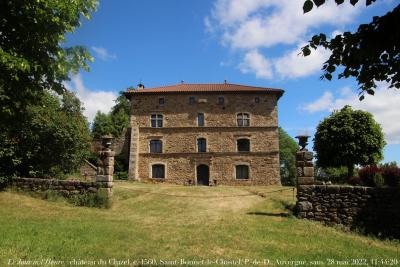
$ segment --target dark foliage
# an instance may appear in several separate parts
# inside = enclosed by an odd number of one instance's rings
[[[375,121],[370,113],[359,110],[353,110],[350,106],[346,106],[339,111],[334,111],[330,116],[326,118],[318,125],[314,140],[314,151],[316,151],[317,165],[320,167],[335,167],[346,166],[348,170],[348,178],[353,177],[354,165],[358,164],[362,166],[373,164],[377,164],[382,158],[383,148],[385,144],[383,133],[379,124]]]
[[[128,127],[129,123],[130,102],[126,98],[123,94],[123,92],[120,92],[120,96],[115,100],[116,104],[112,108],[111,112],[107,114],[98,111],[94,119],[92,129],[92,136],[95,138],[100,138],[105,135],[111,134],[115,137],[120,137],[124,129]]]
[[[369,24],[361,24],[356,32],[345,32],[330,39],[323,33],[313,36],[308,45],[302,48],[302,53],[305,57],[311,54],[311,49],[317,49],[319,46],[332,52],[329,58],[324,64],[322,69],[324,72],[320,79],[331,80],[334,72],[339,71],[339,67],[343,67],[338,75],[338,79],[343,78],[354,77],[358,81],[360,92],[360,101],[364,98],[365,93],[373,95],[376,87],[376,82],[387,82],[390,88],[400,89],[400,31],[397,29],[400,24],[400,4],[390,12],[382,16],[375,16]],[[314,5],[319,6],[325,3],[325,0],[307,0],[304,4],[303,9],[304,13],[310,12]],[[342,4],[345,0],[334,0],[338,5]],[[369,5],[376,0],[366,0],[366,5]],[[349,0],[352,5],[356,4],[359,0]]]
[[[295,158],[298,147],[297,142],[291,137],[279,126],[279,138],[280,160],[281,167],[280,169],[281,181],[282,185],[294,185],[296,177],[296,168],[295,164],[296,164]]]
[[[75,73],[81,68],[88,70],[87,60],[92,60],[87,50],[82,46],[66,47],[62,44],[65,40],[64,35],[73,32],[80,24],[80,20],[82,16],[89,18],[91,12],[95,10],[97,4],[96,0],[80,0],[74,1],[56,0],[20,1],[0,1],[0,146],[0,177],[10,177],[17,174],[22,175],[58,175],[74,169],[79,162],[87,144],[87,124],[82,118],[79,100],[65,90],[64,83],[70,73]]]

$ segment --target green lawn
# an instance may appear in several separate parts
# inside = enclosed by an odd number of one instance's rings
[[[82,260],[98,263],[101,259],[107,263],[101,266],[111,266],[109,259],[127,260],[131,263],[145,263],[140,259],[156,259],[158,265],[162,264],[161,260],[170,260],[170,265],[176,260],[203,260],[207,262],[240,260],[242,265],[244,259],[263,261],[265,259],[276,265],[276,260],[307,260],[306,266],[311,266],[311,261],[320,260],[326,263],[328,258],[337,261],[356,259],[397,259],[400,266],[400,243],[396,241],[383,241],[323,226],[315,222],[300,220],[288,215],[285,206],[295,203],[292,190],[270,193],[283,187],[187,187],[171,185],[158,185],[124,182],[115,183],[113,205],[111,209],[76,207],[63,202],[51,202],[12,192],[0,192],[0,266],[6,266],[10,259],[16,263],[21,259],[32,265],[41,260],[51,259],[60,261],[60,265],[52,264],[47,266],[65,266],[75,259],[75,264]]]

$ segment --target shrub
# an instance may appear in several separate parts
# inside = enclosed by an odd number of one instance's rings
[[[385,185],[392,186],[400,186],[400,168],[396,167],[382,167],[381,170]]]
[[[383,187],[384,185],[384,180],[382,174],[380,172],[376,172],[373,176],[373,186],[376,187]]]
[[[345,167],[329,167],[325,168],[316,168],[315,176],[316,180],[323,181],[327,182],[330,181],[335,184],[343,184],[347,182],[348,182],[347,173],[347,168]]]
[[[359,172],[359,176],[361,180],[363,185],[367,186],[371,186],[371,187],[375,186],[374,178],[375,174],[379,172],[379,168],[376,166],[367,166],[365,167],[360,169]]]
[[[114,174],[114,178],[117,180],[128,180],[128,172],[124,171],[119,171],[121,172],[115,172]]]
[[[114,161],[115,165],[114,166],[114,176],[116,180],[127,180],[128,178],[128,163],[124,155],[122,153],[115,156]]]
[[[8,176],[1,176],[0,174],[0,191],[4,190],[11,182],[11,178]]]
[[[364,186],[381,186],[385,185],[390,186],[400,186],[400,168],[393,164],[384,164],[380,167],[374,166],[368,166],[363,168],[359,170],[359,175]]]
[[[358,185],[362,185],[362,182],[359,176],[352,176],[354,177],[350,178],[349,183],[350,184],[355,186]]]
[[[106,192],[100,190],[96,193],[89,193],[76,195],[70,198],[70,201],[75,205],[79,206],[96,207],[103,208],[107,208],[111,207],[111,200],[108,196]]]

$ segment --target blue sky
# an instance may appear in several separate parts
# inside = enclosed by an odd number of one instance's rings
[[[349,104],[355,108],[370,111],[382,126],[388,144],[385,149],[385,161],[400,161],[400,115],[400,93],[393,90],[387,90],[385,84],[380,84],[375,97],[368,96],[361,103],[357,97],[357,83],[352,79],[328,81],[320,81],[322,63],[329,55],[327,51],[318,50],[305,59],[298,55],[299,49],[314,33],[324,32],[329,35],[356,29],[359,24],[369,22],[374,15],[382,15],[395,7],[398,2],[394,0],[381,0],[367,8],[363,0],[354,7],[347,5],[336,6],[333,2],[325,5],[306,14],[302,14],[302,0],[170,0],[114,1],[108,0],[99,2],[98,10],[89,21],[82,21],[82,26],[74,33],[67,36],[67,45],[84,45],[89,49],[95,60],[90,66],[90,72],[82,72],[71,77],[68,87],[76,92],[86,108],[85,114],[91,121],[97,110],[108,112],[118,92],[142,82],[147,88],[178,83],[182,80],[188,83],[222,83],[225,79],[231,83],[280,88],[286,91],[279,103],[279,124],[292,136],[305,132],[313,135],[317,124],[333,110]]]

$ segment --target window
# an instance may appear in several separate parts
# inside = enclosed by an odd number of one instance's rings
[[[247,113],[238,113],[237,116],[237,125],[240,126],[250,126],[250,115]]]
[[[189,104],[192,104],[190,105],[195,104],[196,100],[197,99],[193,96],[190,96],[189,99]]]
[[[197,138],[198,152],[206,152],[206,139],[204,138],[199,138],[198,140]]]
[[[198,113],[197,120],[198,126],[204,126],[205,124],[205,120],[204,113]]]
[[[223,105],[224,103],[224,97],[223,96],[219,96],[218,98],[218,102],[216,102],[220,105]]]
[[[162,153],[162,141],[160,140],[151,140],[150,143],[150,153]]]
[[[151,117],[151,127],[158,128],[163,127],[163,115],[159,114],[152,114]]]
[[[165,166],[162,164],[155,164],[153,165],[152,166],[152,178],[164,179],[165,177]]]
[[[249,179],[249,166],[245,165],[237,165],[236,168],[236,179]]]
[[[241,138],[243,139],[238,139],[237,142],[237,151],[240,152],[249,152],[250,150],[250,140],[245,138]]]
[[[165,98],[163,97],[161,97],[157,100],[159,100],[159,105],[164,105],[165,103]]]
[[[255,103],[259,103],[260,102],[260,98],[259,97],[255,97]]]

